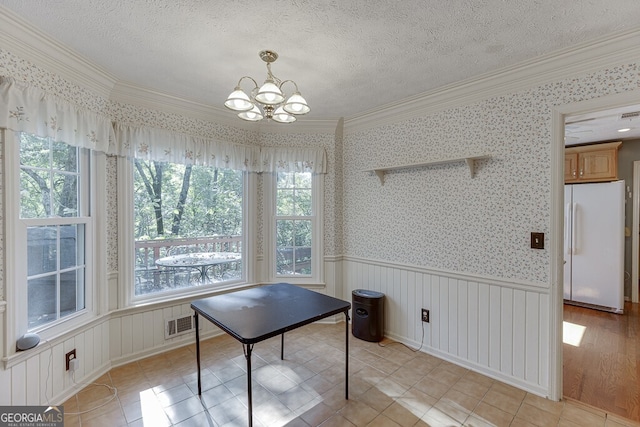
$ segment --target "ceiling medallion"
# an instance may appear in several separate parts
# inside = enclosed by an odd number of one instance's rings
[[[281,80],[273,75],[271,69],[271,64],[277,60],[278,55],[275,51],[265,50],[258,53],[260,57],[267,65],[267,77],[262,86],[258,86],[257,81],[248,76],[241,77],[237,85],[224,104],[227,108],[239,112],[237,117],[249,121],[258,121],[264,118],[273,120],[280,123],[293,123],[296,119],[295,115],[302,115],[308,113],[310,109],[305,99],[301,96],[297,84],[291,80]],[[249,96],[242,89],[240,85],[245,78],[252,81],[254,85]],[[283,93],[282,88],[289,81],[295,88],[293,94],[288,97]]]

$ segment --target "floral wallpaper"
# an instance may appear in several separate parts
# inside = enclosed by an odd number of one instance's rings
[[[118,237],[117,233],[118,225],[117,181],[117,156],[107,156],[106,162],[107,198],[107,237],[107,271],[112,272],[118,270]]]
[[[629,64],[544,85],[394,124],[344,135],[344,253],[348,255],[459,272],[548,284],[550,280],[549,250],[531,250],[529,244],[531,231],[550,233],[551,165],[551,107],[625,91],[636,90],[640,87],[639,64]],[[458,157],[465,155],[491,154],[491,158],[477,162],[475,178],[471,178],[464,162],[396,171],[388,174],[383,186],[374,174],[362,171],[378,166],[391,166]]]

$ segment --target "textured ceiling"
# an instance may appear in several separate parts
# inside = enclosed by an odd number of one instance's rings
[[[295,80],[313,110],[305,118],[312,120],[354,117],[366,111],[453,83],[608,34],[635,27],[640,20],[640,1],[636,0],[449,0],[391,0],[384,1],[356,0],[264,0],[260,1],[152,0],[0,0],[1,5],[11,10],[57,41],[79,53],[124,82],[209,105],[220,107],[241,76],[249,75],[260,82],[266,77],[266,68],[256,53],[264,49],[273,49],[281,56],[271,69],[278,78]]]

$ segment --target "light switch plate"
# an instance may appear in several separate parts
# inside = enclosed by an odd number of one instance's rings
[[[536,232],[531,232],[531,248],[536,249],[544,249],[544,233]]]

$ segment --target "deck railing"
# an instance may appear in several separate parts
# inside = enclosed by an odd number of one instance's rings
[[[184,253],[203,252],[233,252],[240,253],[242,248],[242,236],[216,236],[212,237],[182,238],[170,239],[141,240],[135,242],[136,270],[143,270],[156,269],[155,260],[162,257]]]

